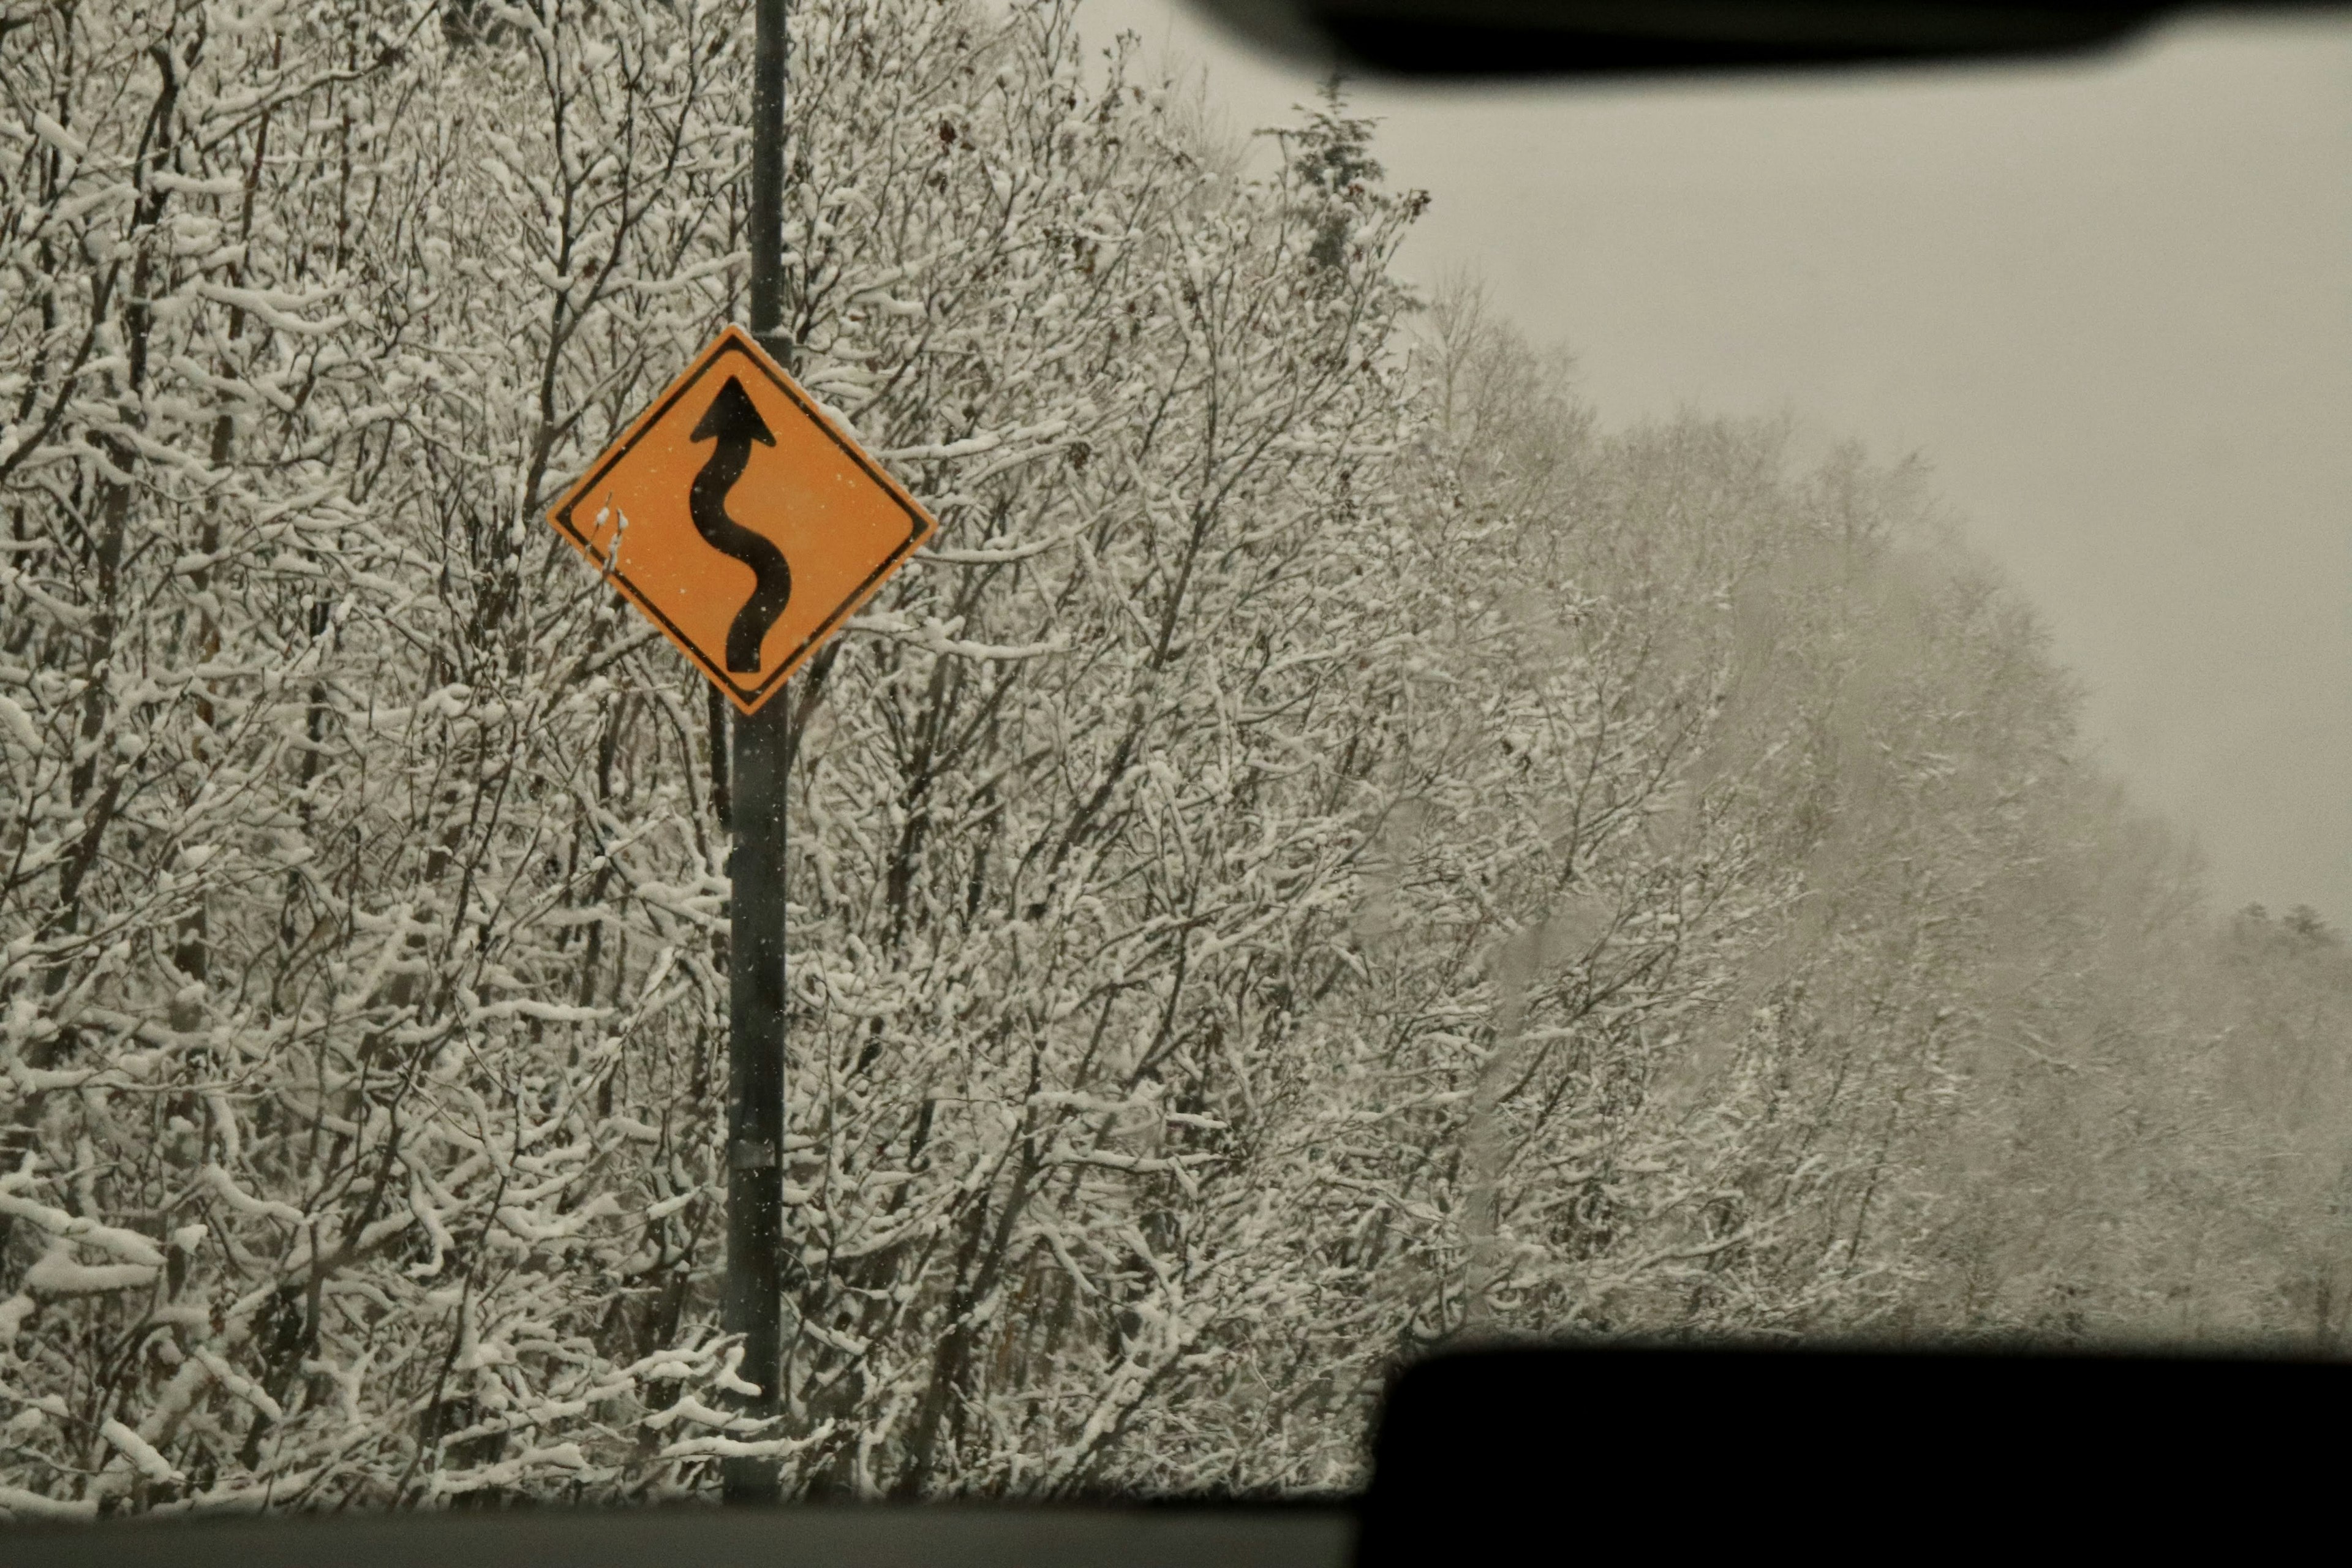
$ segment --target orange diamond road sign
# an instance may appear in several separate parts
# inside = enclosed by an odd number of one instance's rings
[[[741,329],[730,325],[554,505],[549,519],[746,714],[756,710],[934,532],[936,522],[908,492],[822,414],[807,395]]]

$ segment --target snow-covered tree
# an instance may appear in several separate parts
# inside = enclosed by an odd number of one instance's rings
[[[746,20],[734,6],[488,5],[316,12],[107,7],[45,14],[11,50],[10,313],[8,848],[10,1394],[26,1413],[7,1496],[25,1510],[407,1501],[516,1489],[617,1497],[688,1487],[745,1441],[799,1460],[808,1486],[915,1492],[1102,1486],[1140,1409],[1199,1395],[1207,1344],[1256,1321],[1252,1121],[1299,1072],[1283,1044],[1336,963],[1318,931],[1345,928],[1355,670],[1387,633],[1361,558],[1382,461],[1403,421],[1388,339],[1406,299],[1384,267],[1416,200],[1302,171],[1360,124],[1310,117],[1279,172],[1243,181],[1197,153],[1124,62],[1082,60],[1066,7],[812,6],[799,14],[789,266],[803,376],[942,517],[941,544],[795,690],[794,1352],[785,1429],[745,1433],[712,1318],[726,889],[711,712],[688,677],[538,521],[551,493],[738,301]]]

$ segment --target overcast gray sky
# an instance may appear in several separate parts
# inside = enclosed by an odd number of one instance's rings
[[[1583,390],[1609,425],[1675,410],[1793,415],[1818,438],[1860,437],[1880,457],[1921,453],[1979,547],[2001,562],[2047,616],[2060,653],[2089,686],[2089,734],[2138,797],[2199,838],[2221,904],[2307,902],[2352,927],[2352,20],[2180,26],[2118,56],[2060,67],[1758,80],[1692,88],[1356,89],[1393,181],[1435,195],[1404,263],[1422,280],[1473,267],[1506,314],[1580,355]],[[1093,36],[1129,27],[1197,73],[1237,132],[1276,121],[1314,91],[1313,75],[1257,56],[1172,0],[1086,0]]]

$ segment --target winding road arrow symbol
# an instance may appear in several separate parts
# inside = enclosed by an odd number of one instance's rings
[[[734,521],[726,511],[725,499],[746,471],[752,442],[773,447],[775,438],[739,380],[731,374],[689,435],[690,442],[716,439],[714,451],[692,480],[689,492],[690,519],[695,531],[713,548],[751,568],[755,578],[752,591],[729,626],[724,649],[726,668],[731,673],[755,673],[761,668],[761,643],[790,601],[793,575],[783,552],[771,540]]]

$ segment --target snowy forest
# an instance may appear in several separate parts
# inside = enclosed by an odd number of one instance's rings
[[[0,1518],[644,1500],[715,1493],[723,1456],[773,1456],[797,1498],[1316,1495],[1358,1487],[1382,1381],[1416,1354],[1494,1335],[2252,1342],[2333,1354],[2345,1331],[2352,1258],[2351,954],[2312,912],[2212,911],[2190,850],[2099,772],[2037,615],[1968,544],[1917,465],[1799,458],[1784,429],[1698,416],[1618,429],[1468,285],[1408,287],[1396,251],[1444,196],[1393,188],[1339,89],[1257,138],[1224,137],[1134,44],[1082,46],[1072,0],[804,0],[793,8],[785,265],[798,376],[940,519],[940,534],[793,684],[786,1405],[770,1424],[735,1408],[737,1344],[719,1330],[729,931],[724,710],[698,674],[547,526],[549,502],[746,300],[751,19],[740,0],[0,0]]]

